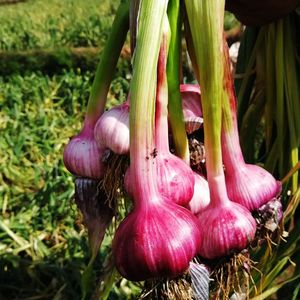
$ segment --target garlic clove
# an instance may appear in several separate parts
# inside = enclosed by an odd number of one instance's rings
[[[242,206],[231,201],[220,206],[214,206],[210,205],[207,209],[198,215],[199,225],[201,232],[201,243],[199,253],[203,258],[212,259],[224,256],[229,255],[235,251],[240,251],[246,248],[251,240],[253,240],[256,230],[256,223],[250,212]]]
[[[103,176],[105,171],[105,167],[102,162],[102,155],[104,150],[98,148],[97,144],[94,138],[93,131],[89,126],[85,126],[80,134],[71,139],[65,148],[63,158],[65,166],[71,173],[78,176],[91,178],[96,179],[101,179]]]
[[[249,164],[243,164],[233,170],[227,172],[225,171],[226,187],[229,199],[242,205],[251,211],[259,208],[275,197],[280,193],[281,189],[281,183],[277,181],[269,172],[262,168],[258,166]]]
[[[102,147],[111,149],[114,153],[119,154],[129,154],[129,106],[128,102],[122,104],[112,108],[104,113],[99,119],[96,124],[94,131],[95,138],[99,146]]]
[[[135,208],[125,219],[118,228],[113,242],[113,252],[117,269],[123,277],[133,281],[138,281],[165,276],[173,278],[183,273],[189,266],[189,264],[197,252],[200,244],[200,232],[197,226],[197,219],[186,209],[167,201],[163,201],[163,204],[158,204]]]
[[[196,215],[204,210],[209,205],[210,201],[209,187],[208,184],[207,180],[203,177],[195,172],[194,173],[195,182],[194,187],[194,194],[190,202],[188,203],[187,208],[195,215]]]

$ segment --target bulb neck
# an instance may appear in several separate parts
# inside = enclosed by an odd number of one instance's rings
[[[228,198],[225,181],[225,177],[223,172],[218,175],[216,175],[212,177],[208,177],[208,182],[210,189],[210,204],[208,204],[212,207],[217,207],[230,204],[230,200]]]
[[[166,13],[168,0],[162,0],[161,1],[151,0],[141,2],[139,22],[133,67],[133,75],[131,85],[130,114],[130,159],[131,177],[133,189],[133,197],[135,205],[144,207],[151,204],[156,203],[160,200],[156,183],[156,162],[154,132],[156,87],[157,71],[157,66],[162,34],[163,20]]]
[[[87,137],[94,137],[94,130],[95,124],[94,120],[89,118],[86,115],[84,122],[83,127],[80,133],[80,135]]]
[[[236,172],[238,168],[244,167],[245,163],[240,145],[238,133],[234,130],[231,132],[222,132],[222,152],[223,162],[225,167],[226,173]]]
[[[156,104],[155,119],[155,142],[158,154],[163,153],[169,153],[168,130],[168,87],[166,71],[167,58],[168,54],[169,40],[169,27],[168,20],[169,19],[165,18],[162,38],[160,50],[158,59],[157,76]]]
[[[237,119],[237,104],[233,81],[230,66],[230,62],[228,45],[224,35],[223,36],[223,46],[224,58],[223,62],[224,68],[224,89],[222,101],[222,151],[223,161],[225,168],[227,172],[234,172],[243,165],[245,165],[244,159],[240,144],[239,137]]]

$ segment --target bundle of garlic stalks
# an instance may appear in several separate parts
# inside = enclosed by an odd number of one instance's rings
[[[292,235],[283,241],[288,232],[283,230],[281,195],[289,186],[290,180],[284,180],[284,185],[262,166],[248,163],[243,154],[239,138],[237,110],[244,119],[246,95],[253,97],[257,88],[244,81],[250,78],[254,54],[244,60],[249,70],[243,76],[242,90],[243,96],[238,108],[226,41],[223,36],[225,0],[203,1],[189,0],[182,3],[178,0],[121,1],[108,39],[95,75],[82,131],[68,143],[64,153],[65,166],[75,177],[75,200],[82,213],[88,231],[92,255],[90,263],[83,277],[83,285],[87,282],[107,228],[113,223],[111,230],[113,237],[107,268],[100,279],[99,287],[94,295],[94,299],[107,299],[112,285],[119,276],[135,282],[141,282],[142,290],[140,299],[245,299],[251,297],[264,299],[298,276],[299,268],[291,262],[291,256],[297,248],[299,226],[291,221],[299,199],[299,193],[294,190],[296,180],[293,174],[293,198],[284,197],[285,221],[289,222]],[[115,67],[129,27],[130,31],[132,54],[132,77],[129,94],[125,103],[104,112],[107,95]],[[185,37],[198,84],[182,84],[181,45]],[[299,141],[299,135],[294,134],[298,127],[284,129],[284,116],[271,115],[266,109],[263,120],[276,119],[281,126],[278,133],[289,132],[292,143]],[[279,91],[288,96],[295,91],[290,87],[299,77],[298,73],[296,78],[283,80]],[[275,280],[285,268],[288,272],[289,281]],[[267,149],[273,148],[269,129],[266,134]],[[292,120],[288,124],[296,125],[295,108],[290,111]],[[282,135],[276,143],[275,153],[281,147]],[[295,144],[291,144],[293,160],[296,156]],[[248,154],[257,155],[246,147]],[[258,55],[257,47],[257,41],[253,50]],[[284,104],[280,102],[278,106],[279,112]],[[283,165],[284,159],[281,155],[279,160]],[[276,178],[280,174],[273,169]],[[184,23],[184,37],[181,32]],[[269,110],[274,108],[269,102]],[[276,92],[268,87],[269,92]]]

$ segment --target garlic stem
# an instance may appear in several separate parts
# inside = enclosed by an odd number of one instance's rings
[[[196,59],[195,49],[194,44],[192,37],[191,29],[189,23],[188,19],[186,18],[184,21],[184,31],[187,48],[188,54],[191,61],[194,74],[195,77],[198,82],[200,82],[199,69]]]
[[[170,30],[169,23],[167,17],[164,18],[163,31],[161,45],[158,59],[157,78],[156,104],[155,111],[155,140],[156,148],[158,152],[169,153],[169,145],[168,138],[169,140],[168,131],[168,86],[166,74],[166,68],[168,52],[169,44]]]
[[[92,86],[88,103],[85,123],[90,122],[93,127],[100,116],[101,116],[104,111],[108,90],[113,77],[116,65],[122,48],[125,41],[129,26],[129,0],[121,1],[114,20],[109,37],[103,50],[96,72]]]
[[[237,165],[237,163],[245,163],[239,140],[238,126],[237,121],[237,108],[236,97],[234,89],[234,85],[230,68],[229,52],[226,40],[224,35],[223,40],[223,47],[224,57],[223,61],[224,67],[224,88],[222,102],[222,147],[223,161],[228,172],[233,172]]]
[[[168,15],[171,32],[171,37],[170,41],[168,58],[167,65],[167,73],[169,96],[169,104],[168,106],[170,123],[175,147],[176,154],[188,164],[189,164],[189,153],[188,142],[185,129],[184,116],[183,116],[181,99],[180,88],[180,79],[181,51],[181,26],[182,24],[180,14],[180,0],[170,0],[168,7]]]
[[[156,171],[154,150],[154,122],[156,82],[156,74],[162,31],[163,18],[167,8],[168,0],[143,0],[141,4],[137,36],[137,40],[133,65],[133,75],[131,84],[130,115],[130,146],[131,178],[133,186],[135,186],[133,197],[136,205],[140,204],[142,205],[160,197],[150,197],[150,195],[158,194],[156,185],[154,180]]]
[[[217,205],[229,201],[227,196],[222,162],[221,143],[221,105],[223,93],[223,62],[222,58],[223,52],[223,30],[224,10],[225,0],[205,0],[201,1],[193,0],[186,0],[185,2],[191,31],[194,43],[196,60],[198,64],[200,77],[200,83],[202,94],[202,102],[204,125],[205,146],[207,150],[207,159],[206,157],[208,182],[210,187],[211,205]]]

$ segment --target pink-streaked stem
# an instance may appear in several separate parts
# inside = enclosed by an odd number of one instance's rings
[[[158,201],[159,197],[155,180],[156,169],[154,155],[155,148],[154,139],[154,127],[156,88],[156,79],[157,65],[160,47],[162,32],[163,18],[167,8],[167,0],[158,1],[150,0],[141,2],[141,7],[134,60],[134,71],[131,85],[130,114],[130,156],[131,180],[134,187],[133,196],[135,205],[145,205],[151,201]]]
[[[207,156],[206,160],[207,168],[207,174],[210,190],[210,206],[216,206],[224,204],[229,201],[226,190],[222,159],[221,144],[221,107],[223,92],[223,34],[224,8],[225,4],[225,0],[215,1],[206,1],[186,0],[185,2],[195,51],[195,55],[198,67],[198,74],[200,74],[200,84],[202,92],[202,105],[203,111],[205,144]],[[208,48],[207,41],[214,41]]]
[[[224,70],[224,84],[225,90],[223,95],[222,104],[222,148],[223,162],[228,172],[232,172],[235,168],[238,163],[245,163],[242,152],[239,140],[238,126],[237,121],[237,109],[236,98],[232,76],[230,66],[229,52],[225,36],[223,36]]]
[[[157,78],[156,104],[155,119],[155,140],[156,148],[158,152],[169,153],[169,145],[168,138],[169,140],[168,131],[168,88],[166,72],[167,57],[168,53],[169,39],[169,26],[168,21],[169,20],[165,19],[163,29],[162,41],[161,44],[158,61]]]

